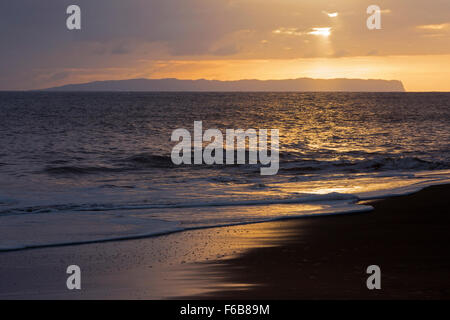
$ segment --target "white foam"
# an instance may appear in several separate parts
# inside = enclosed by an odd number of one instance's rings
[[[333,175],[316,177],[312,176],[307,179],[294,180],[289,177],[277,176],[264,180],[264,188],[254,188],[255,183],[260,183],[255,179],[249,183],[229,186],[214,186],[204,190],[199,187],[205,187],[199,179],[196,185],[175,188],[179,193],[172,194],[163,189],[164,194],[172,195],[171,199],[157,199],[159,192],[145,203],[135,204],[117,202],[108,204],[73,203],[56,205],[42,204],[33,207],[10,207],[0,215],[0,251],[6,251],[33,248],[105,242],[149,237],[187,230],[264,222],[290,218],[295,218],[369,211],[371,207],[358,205],[356,201],[412,193],[431,185],[450,183],[450,170],[443,171],[402,172],[386,172],[373,174]],[[126,194],[117,193],[126,198]],[[90,196],[92,188],[88,190]]]
[[[154,219],[154,215],[142,213],[138,217],[134,216],[128,217],[121,215],[108,216],[82,213],[73,213],[69,215],[58,215],[50,214],[46,217],[41,217],[43,215],[9,216],[0,227],[2,238],[0,242],[0,251],[14,251],[27,249],[62,246],[88,244],[115,241],[138,239],[158,236],[182,231],[260,223],[288,219],[365,212],[373,209],[369,206],[351,204],[345,201],[337,201],[318,204],[314,208],[308,207],[299,208],[291,204],[278,205],[273,215],[260,213],[266,206],[241,207],[241,211],[251,208],[251,212],[243,213],[239,215],[232,214],[224,215],[219,212],[214,212],[208,216],[201,214],[201,220],[189,219],[191,213],[195,216],[196,212],[187,212],[187,217],[181,222],[170,221],[171,215],[161,214],[169,220]],[[33,224],[37,223],[37,216],[41,219],[45,219],[46,223],[35,229]],[[17,223],[20,218],[21,228]]]

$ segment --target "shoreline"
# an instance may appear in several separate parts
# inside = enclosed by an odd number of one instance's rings
[[[172,299],[177,298],[200,299],[348,299],[370,298],[403,299],[450,298],[450,281],[444,278],[450,270],[450,257],[446,256],[445,243],[450,237],[446,232],[450,219],[443,214],[450,203],[445,197],[450,189],[450,185],[440,185],[426,188],[416,193],[379,200],[369,200],[375,210],[369,212],[289,219],[253,224],[191,230],[155,237],[123,241],[4,252],[0,252],[0,299]],[[67,265],[79,264],[82,271],[82,291],[69,291],[65,286]],[[379,264],[382,272],[382,290],[369,291],[365,286],[367,276],[364,268],[371,264]],[[415,280],[416,286],[405,286],[405,282]],[[398,241],[409,237],[410,243]],[[400,254],[405,260],[393,259]],[[423,205],[426,200],[428,207]]]
[[[416,193],[376,200],[369,200],[374,210],[365,214],[348,215],[337,217],[329,216],[322,219],[305,219],[290,222],[284,226],[286,236],[280,246],[265,248],[254,248],[235,258],[229,260],[226,265],[210,265],[212,269],[221,274],[230,282],[249,282],[254,285],[246,291],[222,290],[200,297],[210,299],[418,299],[450,299],[450,256],[448,252],[450,217],[447,213],[450,205],[450,184],[427,187]],[[381,269],[381,290],[368,290],[366,286],[367,277],[366,268],[371,265],[379,265]]]

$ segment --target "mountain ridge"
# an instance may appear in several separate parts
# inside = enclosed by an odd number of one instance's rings
[[[328,92],[405,92],[402,82],[398,80],[366,79],[350,79],[346,78],[324,79],[302,78],[278,80],[266,80],[248,79],[229,81],[199,79],[195,80],[182,80],[174,78],[153,79],[140,78],[136,79],[95,81],[85,83],[71,84],[43,89],[34,91],[121,91],[152,92],[194,92],[198,91],[203,92],[260,92]]]

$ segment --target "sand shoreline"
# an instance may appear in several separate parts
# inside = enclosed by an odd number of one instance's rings
[[[368,213],[339,216],[330,216],[319,219],[310,219],[294,220],[283,226],[286,237],[280,246],[272,248],[257,248],[249,250],[242,255],[228,261],[227,266],[215,265],[216,272],[224,274],[229,282],[247,281],[255,285],[245,291],[224,290],[202,297],[216,299],[374,299],[450,299],[450,256],[448,248],[450,241],[450,217],[448,210],[450,203],[450,185],[431,186],[413,194],[371,201],[374,210]],[[368,290],[366,286],[367,275],[366,268],[373,264],[381,266],[382,290]]]
[[[172,299],[176,298],[207,299],[355,299],[363,298],[400,299],[450,299],[450,282],[448,278],[450,259],[446,248],[450,235],[447,231],[450,219],[447,215],[449,184],[427,188],[415,194],[390,198],[373,202],[374,211],[366,213],[297,219],[221,228],[187,231],[154,238],[74,246],[47,248],[0,253],[0,299]],[[382,291],[367,291],[365,268],[372,264],[380,265],[382,273]],[[71,264],[80,265],[82,272],[82,291],[71,291],[66,288],[66,267]]]

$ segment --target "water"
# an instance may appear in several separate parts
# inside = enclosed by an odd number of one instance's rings
[[[290,217],[344,213],[369,210],[367,206],[356,205],[357,200],[411,192],[431,184],[448,182],[450,177],[450,94],[446,93],[32,93],[2,92],[0,96],[0,251],[28,247],[90,242],[148,236],[194,228],[259,222]],[[280,170],[276,176],[261,176],[258,165],[227,166],[173,166],[169,154],[175,143],[169,142],[173,129],[184,128],[192,131],[194,121],[203,120],[203,128],[236,129],[280,129]]]

